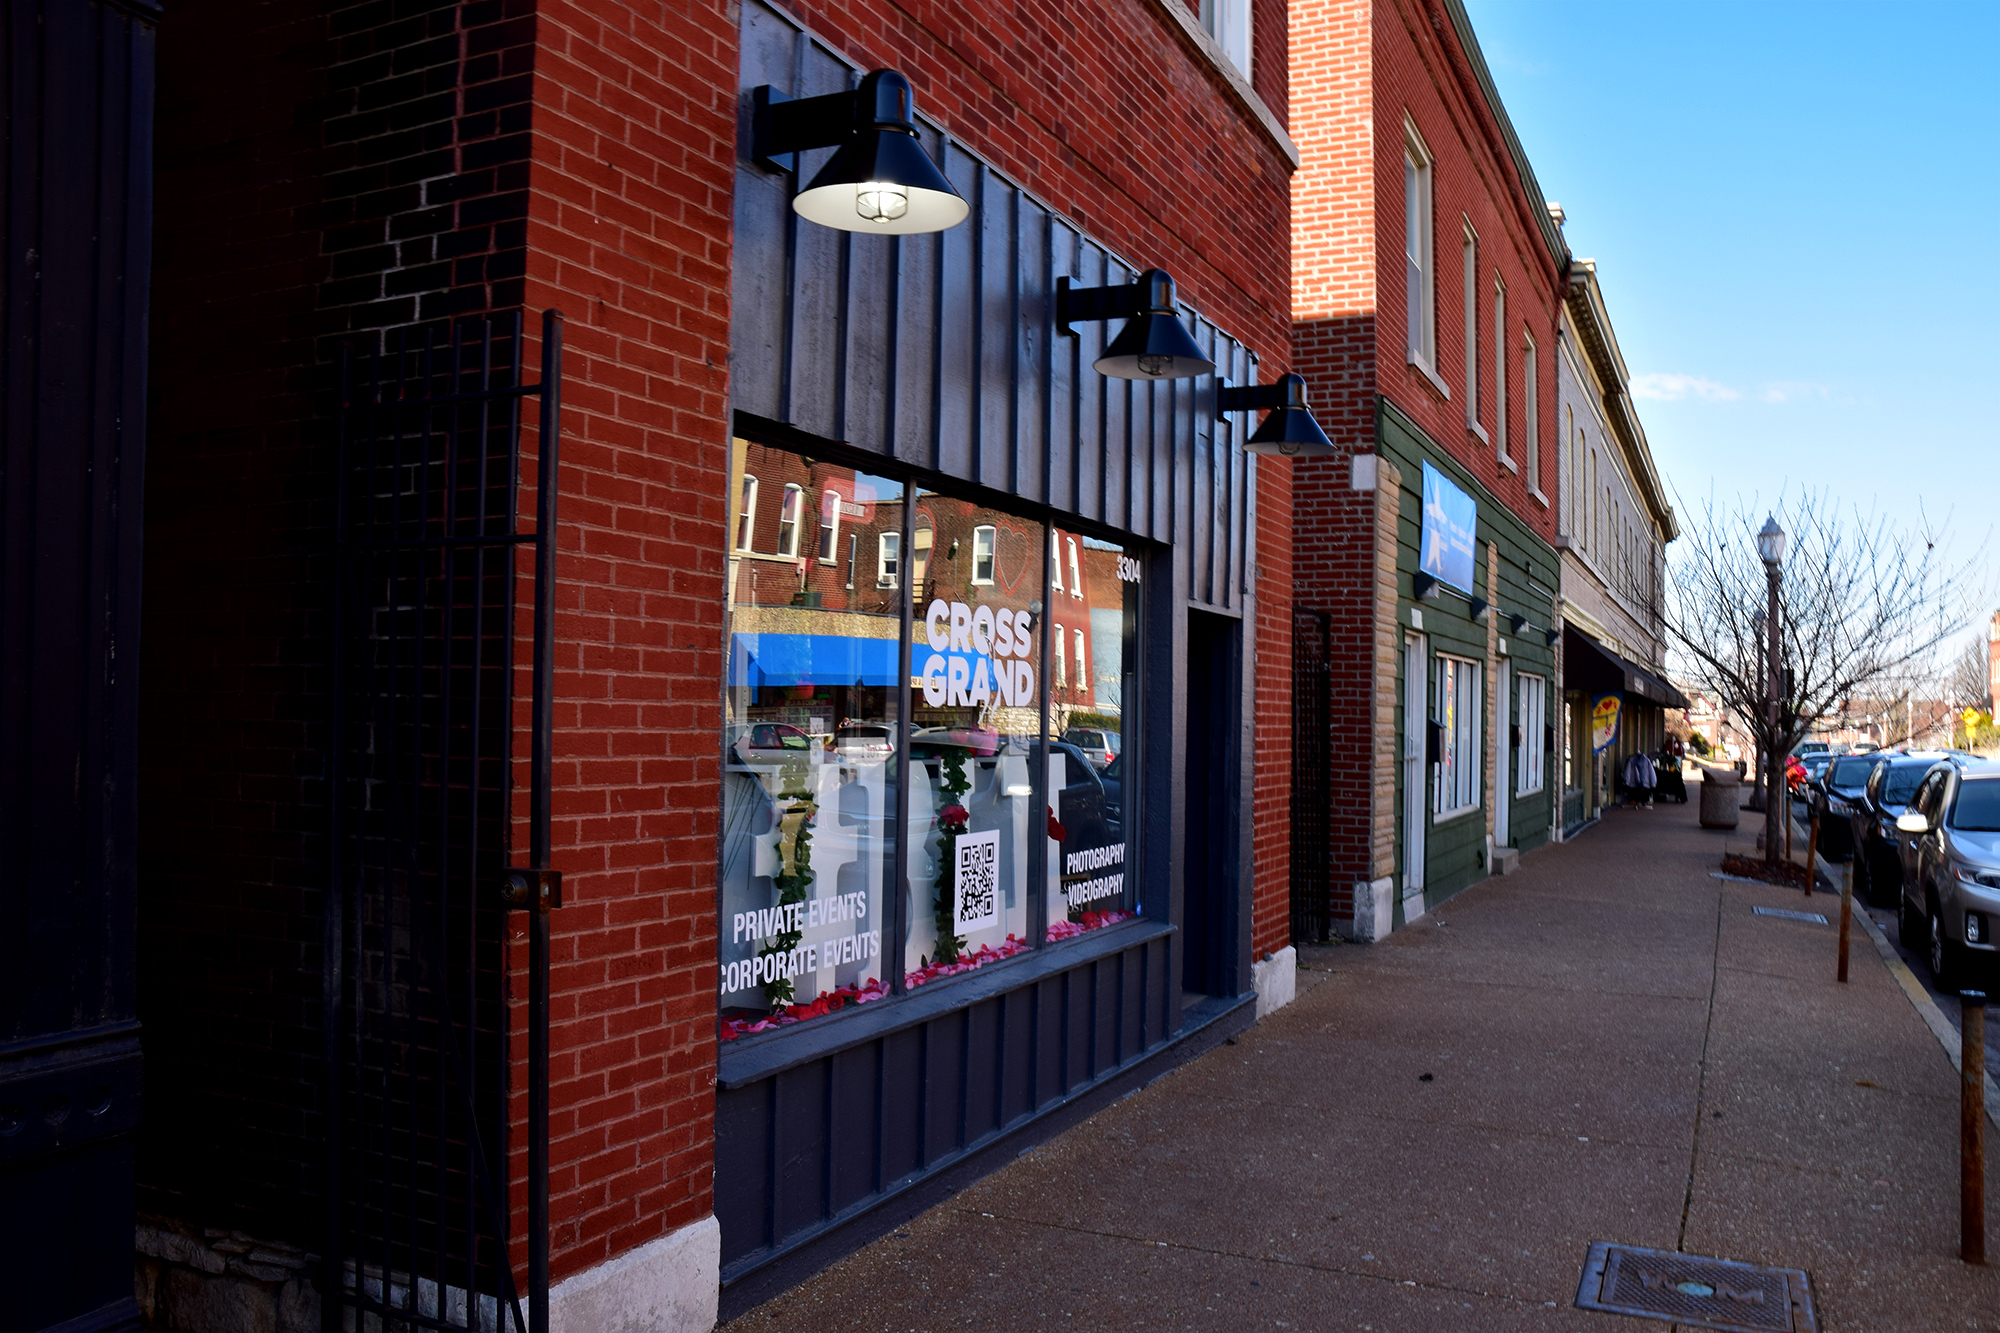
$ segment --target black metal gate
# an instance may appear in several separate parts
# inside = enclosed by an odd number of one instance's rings
[[[1325,942],[1333,933],[1331,841],[1331,615],[1326,612],[1294,607],[1293,614],[1293,719],[1291,793],[1291,932],[1294,942]]]
[[[560,902],[549,856],[553,572],[562,321],[553,310],[541,316],[541,380],[523,383],[523,319],[518,312],[406,332],[342,361],[337,508],[336,626],[329,892],[323,914],[326,1191],[322,1326],[330,1333],[442,1328],[541,1333],[547,1329],[548,908]],[[525,1133],[528,1160],[527,1291],[516,1284],[509,1230],[510,1008],[522,997],[529,1061]],[[516,639],[533,623],[527,804],[517,811]],[[510,915],[527,908],[525,996],[510,996]],[[538,456],[522,457],[523,399],[539,399]],[[529,866],[510,866],[520,814],[526,815]],[[535,468],[533,521],[522,512],[524,466]]]

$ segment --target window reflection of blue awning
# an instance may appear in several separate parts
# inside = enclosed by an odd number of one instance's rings
[[[896,683],[899,640],[829,635],[772,633],[732,634],[729,684],[736,687],[812,685],[819,686],[888,686]]]

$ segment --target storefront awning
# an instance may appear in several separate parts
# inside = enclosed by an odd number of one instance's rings
[[[1684,695],[1652,670],[1626,659],[1573,627],[1564,628],[1564,660],[1563,677],[1565,689],[1590,693],[1618,692],[1665,708],[1686,708],[1689,702]]]
[[[813,685],[818,686],[888,686],[896,684],[899,646],[898,639],[785,633],[733,633],[728,683],[736,687]]]

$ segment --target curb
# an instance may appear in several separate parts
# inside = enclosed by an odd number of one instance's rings
[[[1960,1034],[1948,1021],[1930,994],[1907,966],[1866,909],[1857,902],[1851,916],[1868,934],[1891,973],[1911,1003],[1943,1048],[1954,1071],[1962,1075]],[[2000,1130],[2000,1091],[1989,1072],[1985,1079],[1985,1103],[1988,1120]]]

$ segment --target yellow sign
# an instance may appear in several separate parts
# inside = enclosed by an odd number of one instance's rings
[[[1609,747],[1616,738],[1622,701],[1621,696],[1614,694],[1598,696],[1593,706],[1592,715],[1592,751],[1600,751]]]

